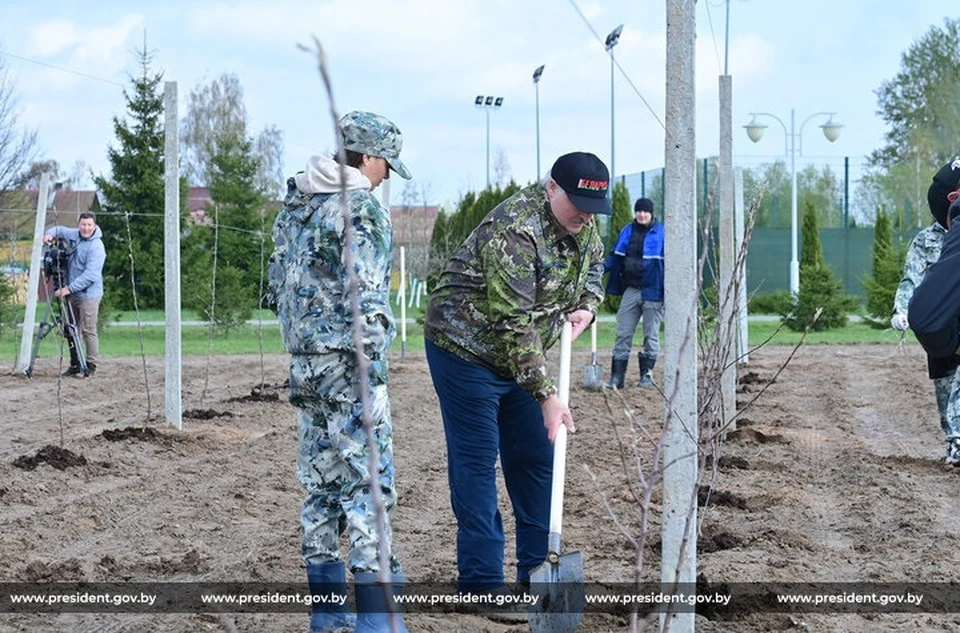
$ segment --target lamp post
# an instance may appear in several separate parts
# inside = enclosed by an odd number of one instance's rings
[[[618,42],[623,28],[623,24],[621,24],[608,34],[605,41],[605,50],[609,53],[611,62],[610,71],[611,103],[611,144],[610,167],[610,185],[608,188],[608,194],[612,201],[613,189],[615,185],[615,120],[614,97],[614,48]]]
[[[827,116],[828,120],[820,126],[826,139],[831,142],[836,141],[839,136],[842,125],[833,121],[834,112],[819,112],[811,115],[803,121],[798,132],[795,126],[795,110],[791,108],[790,125],[789,131],[784,122],[778,117],[772,114],[764,112],[750,113],[752,119],[744,127],[750,140],[756,143],[761,139],[767,126],[757,122],[756,117],[761,116],[769,117],[779,122],[785,133],[785,152],[790,158],[791,180],[791,250],[790,273],[790,291],[795,296],[799,291],[798,232],[798,196],[796,162],[797,154],[802,155],[802,133],[807,122],[816,117]]]
[[[533,82],[535,86],[536,96],[536,179],[539,180],[541,176],[540,167],[540,137],[539,114],[539,81],[544,69],[545,65],[541,65],[533,72]]]
[[[491,96],[479,95],[475,99],[475,106],[482,108],[486,111],[486,185],[489,190],[490,184],[490,110],[494,108],[501,108],[504,98]]]

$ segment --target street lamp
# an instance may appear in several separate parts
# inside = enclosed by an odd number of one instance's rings
[[[486,113],[486,185],[489,190],[490,187],[490,110],[494,108],[499,108],[503,105],[504,98],[491,96],[479,95],[475,98],[475,106],[485,109]]]
[[[615,126],[614,103],[614,48],[618,42],[624,25],[622,23],[607,35],[605,42],[605,50],[609,53],[611,62],[610,71],[611,103],[611,143],[610,166],[610,185],[608,188],[608,194],[612,199],[615,182],[615,149],[614,134]]]
[[[840,134],[841,124],[834,122],[833,117],[835,113],[829,112],[819,112],[811,115],[803,121],[798,132],[795,131],[795,110],[791,108],[790,127],[789,132],[783,120],[772,114],[764,112],[750,113],[751,119],[744,127],[750,140],[756,143],[761,139],[767,126],[757,122],[756,117],[761,116],[769,117],[779,122],[785,133],[785,154],[790,156],[791,180],[791,250],[790,273],[790,291],[795,296],[799,291],[798,233],[797,186],[796,155],[802,155],[802,135],[805,124],[815,117],[825,116],[829,119],[820,127],[826,139],[831,142],[836,141]]]
[[[533,72],[533,81],[535,86],[536,96],[536,166],[536,178],[538,181],[541,177],[540,166],[540,146],[539,111],[539,81],[545,66],[541,65]]]

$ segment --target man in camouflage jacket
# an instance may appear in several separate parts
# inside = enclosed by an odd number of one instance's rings
[[[311,631],[327,631],[356,625],[356,630],[383,630],[383,609],[363,605],[383,600],[373,578],[379,569],[377,519],[372,498],[368,446],[362,418],[358,355],[366,366],[368,382],[366,400],[380,455],[377,477],[387,511],[385,548],[390,552],[390,512],[396,503],[390,410],[387,393],[387,352],[396,331],[389,299],[392,227],[389,213],[371,193],[393,170],[407,180],[411,176],[398,156],[403,142],[400,132],[389,120],[368,112],[350,112],[339,121],[345,153],[344,164],[319,156],[311,158],[305,171],[288,180],[288,193],[273,229],[275,248],[270,260],[268,302],[278,315],[285,349],[290,353],[290,400],[297,410],[299,426],[298,479],[307,491],[301,515],[303,530],[302,554],[313,593],[345,592],[345,569],[338,550],[342,525],[349,537],[349,565],[357,583],[358,622],[347,610],[324,603],[314,604]],[[357,287],[362,347],[357,350],[347,268],[346,221],[352,226],[349,249]],[[395,583],[401,583],[399,562],[390,556]]]
[[[590,325],[603,298],[601,283],[603,248],[593,215],[613,213],[606,195],[609,177],[607,167],[593,154],[577,152],[559,157],[545,182],[522,190],[491,211],[452,256],[430,296],[425,325],[426,354],[441,409],[447,443],[449,484],[453,509],[458,522],[457,551],[460,590],[465,591],[504,591],[504,534],[498,506],[495,469],[498,453],[516,519],[517,581],[527,582],[531,571],[546,558],[554,438],[561,423],[575,430],[569,408],[558,399],[556,386],[547,373],[544,354],[558,339],[564,320],[572,321],[574,338]]]
[[[920,231],[911,242],[906,257],[902,278],[896,291],[891,325],[895,330],[906,331],[909,327],[907,315],[911,299],[931,266],[939,260],[947,231],[947,215],[950,204],[957,198],[960,187],[960,158],[943,166],[934,176],[927,195],[929,208],[935,219],[934,223]],[[960,363],[959,356],[937,357],[928,355],[928,373],[933,382],[940,423],[948,444],[945,462],[960,465],[960,389],[956,369]],[[953,413],[948,412],[950,401],[954,402]]]

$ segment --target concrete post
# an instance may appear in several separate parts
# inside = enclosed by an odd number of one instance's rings
[[[176,82],[165,82],[164,98],[165,110],[165,206],[164,243],[165,305],[166,336],[165,341],[165,414],[167,423],[182,430],[182,384],[180,267],[179,166],[179,129]]]
[[[698,437],[697,396],[697,276],[696,243],[698,228],[696,208],[695,93],[695,0],[666,0],[666,57],[665,220],[667,255],[665,262],[665,391],[667,398],[663,439],[663,462],[664,466],[661,581],[667,585],[678,583],[678,593],[694,595],[696,578]],[[672,612],[662,615],[661,628],[676,633],[693,633],[695,624],[694,613]]]
[[[720,125],[719,179],[720,192],[719,199],[719,263],[720,271],[718,289],[718,338],[721,353],[720,358],[723,368],[720,380],[723,424],[731,423],[736,413],[736,396],[737,364],[732,361],[736,358],[735,317],[738,306],[737,286],[734,282],[733,273],[735,262],[734,237],[734,207],[732,107],[732,75],[724,74],[719,79]],[[736,426],[728,426],[731,431]]]
[[[738,288],[738,303],[737,318],[738,324],[737,351],[739,364],[745,364],[749,362],[747,288],[746,265],[739,271]],[[734,245],[734,258],[739,258],[745,235],[745,218],[743,182],[743,168],[735,168],[735,189],[734,226],[735,230]]]
[[[42,241],[45,230],[45,218],[47,203],[49,183],[49,172],[41,173],[40,189],[38,195],[34,237],[32,248],[26,300],[26,309],[24,317],[20,350],[16,365],[15,373],[24,374],[28,371],[33,352],[32,347],[36,324],[36,312],[38,299],[39,281],[41,275]]]

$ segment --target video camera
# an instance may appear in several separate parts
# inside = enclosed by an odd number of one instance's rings
[[[42,270],[45,277],[53,280],[53,289],[56,291],[68,284],[68,274],[70,257],[74,254],[66,240],[60,238],[55,240],[50,244],[45,246],[42,255]]]

